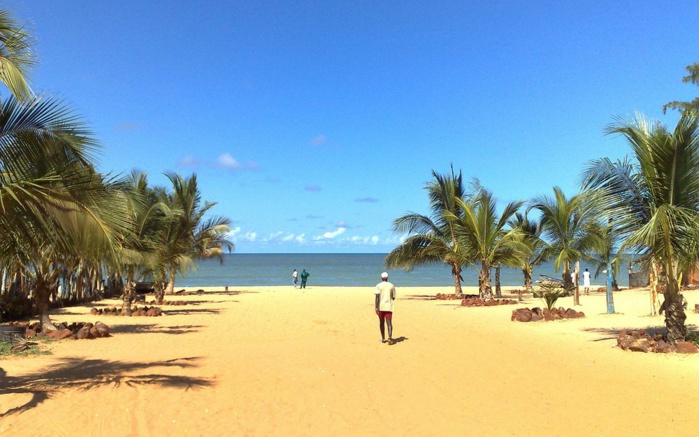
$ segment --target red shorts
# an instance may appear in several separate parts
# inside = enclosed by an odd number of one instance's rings
[[[392,312],[386,311],[379,311],[378,314],[379,318],[384,319],[382,318],[388,319],[392,319]]]

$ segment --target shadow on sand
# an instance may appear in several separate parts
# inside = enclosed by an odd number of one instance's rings
[[[56,393],[65,388],[83,390],[104,386],[119,387],[122,383],[132,387],[142,385],[154,385],[171,388],[188,389],[214,386],[211,379],[161,373],[153,371],[143,375],[133,375],[129,373],[147,371],[158,368],[174,369],[181,373],[185,373],[187,369],[198,367],[199,357],[187,357],[163,361],[149,362],[125,362],[94,359],[66,358],[56,364],[32,374],[18,377],[7,375],[4,369],[0,368],[0,394],[31,394],[31,400],[0,413],[0,418],[24,412],[36,407]]]
[[[163,326],[152,324],[146,324],[144,325],[118,325],[110,328],[110,334],[146,334],[150,333],[161,334],[186,334],[200,331],[205,326],[201,325],[187,325],[167,326]]]
[[[602,336],[591,341],[598,341],[613,340],[617,339],[622,330],[622,329],[594,328],[586,328],[582,331],[587,332],[596,333]],[[657,334],[665,335],[667,331],[665,325],[657,325],[653,326],[649,326],[644,328],[627,328],[630,329],[637,330],[644,329],[649,335],[653,336]],[[695,325],[687,325],[687,331],[695,331],[699,328]]]

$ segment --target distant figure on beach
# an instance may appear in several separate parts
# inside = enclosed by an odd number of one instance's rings
[[[306,287],[307,279],[310,274],[304,268],[303,270],[300,276],[301,276],[301,284],[300,288],[305,289]]]
[[[297,288],[298,282],[298,273],[296,269],[294,269],[292,275],[294,288]]]
[[[590,281],[590,273],[587,268],[586,268],[584,272],[583,273],[583,282],[584,292],[585,294],[589,294],[590,286],[591,286]]]
[[[380,324],[379,326],[382,339],[382,343],[386,343],[385,330],[385,325],[388,325],[388,344],[391,345],[395,343],[392,337],[392,315],[394,308],[394,302],[396,295],[396,291],[394,285],[390,282],[388,282],[388,273],[384,271],[381,275],[382,282],[377,284],[375,294],[375,311],[379,318]]]

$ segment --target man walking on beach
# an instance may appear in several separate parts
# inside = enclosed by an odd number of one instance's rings
[[[380,325],[380,330],[382,339],[382,343],[386,343],[385,330],[385,325],[388,325],[388,344],[391,345],[395,343],[392,337],[392,315],[394,307],[394,302],[396,294],[394,285],[390,282],[388,282],[388,273],[384,271],[381,275],[382,282],[377,284],[375,294],[375,309],[376,313],[379,317]]]
[[[305,289],[308,276],[310,275],[304,268],[303,270],[300,276],[301,276],[301,284],[300,288]]]
[[[294,288],[297,288],[298,282],[298,273],[296,269],[294,269],[292,275]]]

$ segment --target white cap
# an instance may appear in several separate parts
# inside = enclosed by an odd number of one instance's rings
[[[388,278],[388,274],[387,272],[383,272],[382,274],[381,272],[381,277],[382,279],[386,279]]]

